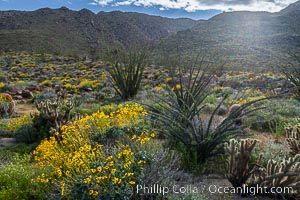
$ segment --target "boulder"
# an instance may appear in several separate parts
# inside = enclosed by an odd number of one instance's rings
[[[31,91],[27,90],[23,90],[22,93],[22,97],[25,98],[29,99],[33,97],[33,93]]]
[[[22,100],[24,98],[20,95],[15,95],[13,98],[13,99],[18,100]]]

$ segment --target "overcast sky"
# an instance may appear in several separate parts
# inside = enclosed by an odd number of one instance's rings
[[[295,2],[298,0],[0,0],[0,10],[33,10],[44,7],[57,8],[65,6],[71,9],[78,10],[85,8],[89,9],[96,13],[100,11],[109,11],[113,10],[130,11],[140,12],[157,15],[172,17],[188,17],[196,19],[206,19],[224,11],[239,11],[243,10],[252,11],[260,11],[277,12],[284,8],[290,4]]]

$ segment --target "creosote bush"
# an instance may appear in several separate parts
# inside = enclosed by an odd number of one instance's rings
[[[143,77],[144,69],[147,64],[147,52],[135,52],[131,51],[128,53],[121,53],[120,51],[116,51],[113,55],[110,55],[109,62],[109,72],[112,78],[113,83],[113,87],[118,95],[123,99],[127,100],[134,97],[137,93],[140,88],[141,81]]]

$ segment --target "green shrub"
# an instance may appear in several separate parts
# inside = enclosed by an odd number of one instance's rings
[[[39,133],[42,131],[34,129],[34,124],[32,123],[28,123],[23,125],[16,131],[14,135],[17,140],[21,142],[23,142],[29,144],[36,142],[44,137]]]
[[[12,200],[41,199],[45,199],[45,192],[39,184],[31,181],[42,171],[37,169],[29,163],[29,156],[25,156],[24,158],[18,158],[15,162],[4,165],[0,165],[0,199]]]
[[[272,133],[276,135],[280,135],[284,134],[286,124],[288,121],[288,119],[277,114],[273,115],[264,110],[262,111],[255,112],[255,115],[252,116],[246,119],[246,123],[249,127],[250,129],[263,132],[267,132]]]
[[[259,159],[259,154],[262,152],[264,152],[261,162],[263,166],[266,166],[269,160],[274,160],[278,162],[283,162],[288,155],[289,155],[289,151],[284,144],[275,143],[270,141],[266,142],[266,143],[258,145],[253,151],[253,156],[252,160],[255,161]]]
[[[294,87],[294,90],[295,98],[300,101],[300,59],[299,55],[296,54],[292,54],[293,62],[290,62],[290,64],[281,69],[281,71],[286,77],[287,81],[291,83]]]
[[[279,99],[266,101],[265,104],[265,109],[254,112],[252,115],[245,120],[246,124],[252,129],[257,131],[268,132],[272,133],[279,136],[285,134],[285,127],[288,125],[293,125],[297,124],[296,118],[300,116],[299,113],[300,112],[299,107],[299,102],[295,100],[291,100],[282,98]]]

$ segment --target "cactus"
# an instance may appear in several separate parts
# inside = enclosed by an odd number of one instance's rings
[[[289,187],[293,188],[294,191],[300,190],[300,154],[297,155],[289,158],[280,163],[276,161],[272,160],[269,160],[267,165],[266,172],[264,179],[257,184],[260,185],[258,186],[271,188],[272,187]]]
[[[71,120],[71,112],[75,106],[79,103],[75,101],[77,100],[69,99],[64,99],[59,93],[56,97],[39,101],[36,101],[35,104],[36,108],[38,109],[40,113],[40,117],[45,121],[50,123],[51,126],[50,133],[59,132],[61,127],[66,124]]]
[[[300,154],[300,127],[296,127],[294,128],[290,126],[286,128],[286,135],[287,139],[286,140],[289,145],[290,149],[291,156],[292,155]]]
[[[299,198],[300,182],[300,153],[294,156],[286,159],[281,163],[273,160],[269,160],[266,167],[259,165],[262,158],[262,154],[260,155],[259,160],[254,163],[250,164],[250,160],[251,154],[258,140],[248,139],[244,139],[239,142],[233,139],[228,142],[230,143],[225,143],[225,150],[229,153],[230,157],[229,162],[229,173],[227,176],[228,179],[232,184],[234,188],[241,187],[245,184],[249,185],[251,187],[261,187],[269,190],[273,187],[288,187],[293,189],[293,193],[288,195],[293,195]],[[293,134],[294,136],[297,134]]]
[[[225,143],[225,150],[230,154],[229,167],[229,173],[227,176],[228,180],[232,183],[233,187],[240,187],[247,182],[247,181],[251,175],[252,167],[250,167],[250,160],[251,154],[257,142],[257,140],[249,139],[245,139],[240,141],[240,144],[236,139],[232,139],[228,142],[230,143]]]
[[[10,116],[14,113],[15,109],[15,104],[13,100],[12,99],[11,95],[5,93],[1,93],[0,96],[0,115],[1,117],[6,116]]]

